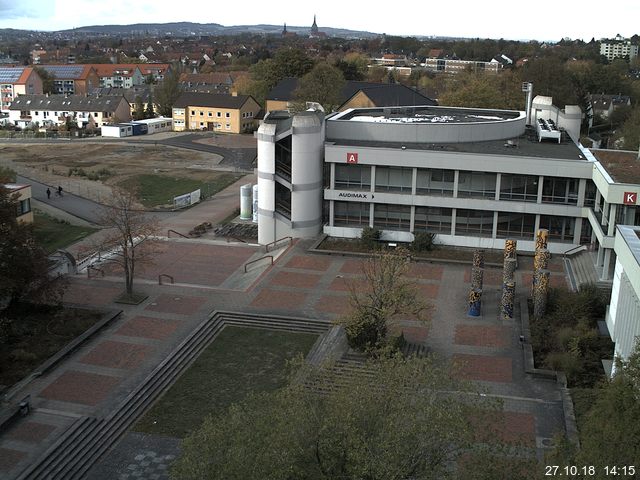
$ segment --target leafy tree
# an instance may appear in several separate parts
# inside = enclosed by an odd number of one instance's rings
[[[367,57],[363,55],[355,53],[349,53],[342,59],[337,61],[335,66],[341,70],[345,79],[345,80],[362,81],[366,79],[369,61]]]
[[[338,323],[343,324],[350,345],[354,348],[376,354],[393,346],[393,339],[389,340],[387,336],[390,324],[397,315],[410,316],[415,319],[426,323],[427,304],[420,299],[415,283],[405,278],[411,262],[407,250],[401,248],[394,251],[388,251],[372,257],[364,263],[362,270],[364,279],[350,286],[350,294],[351,312],[339,319]]]
[[[620,129],[620,136],[623,140],[623,149],[628,150],[638,150],[640,146],[640,106],[636,106],[632,111]]]
[[[343,102],[342,91],[345,81],[342,72],[337,68],[325,62],[317,64],[312,70],[301,78],[297,89],[295,95],[299,102],[311,101],[320,103],[328,113],[334,110]]]
[[[154,238],[158,228],[156,219],[148,216],[146,212],[139,210],[137,206],[135,192],[118,189],[99,213],[99,224],[107,228],[99,238],[95,246],[99,251],[111,254],[111,260],[122,268],[125,276],[125,292],[128,297],[134,298],[133,285],[136,269],[141,264],[152,262],[154,250]]]
[[[134,120],[140,120],[144,118],[144,104],[142,99],[139,95],[135,97],[134,114],[133,113]]]
[[[150,93],[147,100],[147,102],[146,109],[144,113],[144,118],[148,119],[150,118],[154,118],[155,116],[153,101],[152,95]]]
[[[168,117],[172,117],[172,109],[175,102],[181,94],[181,88],[179,80],[181,69],[177,65],[172,68],[169,74],[165,76],[162,82],[155,88],[156,101],[158,108],[158,113],[163,116]]]
[[[367,226],[362,229],[360,240],[360,243],[366,248],[370,250],[374,249],[378,246],[378,242],[381,236],[381,230]]]
[[[2,316],[12,316],[12,312],[24,303],[55,302],[59,301],[64,290],[65,285],[64,281],[51,278],[49,274],[50,263],[45,251],[37,244],[33,235],[32,226],[18,222],[16,216],[18,208],[18,196],[3,185],[4,181],[0,178],[0,310],[4,310]]]
[[[35,66],[34,71],[39,75],[42,80],[43,86],[43,94],[52,94],[54,91],[54,83],[55,75],[50,73],[42,67]]]
[[[497,75],[480,72],[467,71],[451,77],[447,86],[446,92],[438,98],[441,105],[465,107],[517,109],[524,108],[524,97],[521,91],[521,84],[516,75],[509,71]]]
[[[183,441],[182,457],[173,465],[172,475],[178,479],[230,479],[315,480],[330,479],[357,480],[450,479],[459,478],[450,466],[464,453],[474,451],[475,427],[484,425],[492,416],[485,409],[489,407],[478,395],[451,395],[443,391],[470,392],[469,385],[453,379],[446,366],[433,358],[392,358],[367,362],[362,373],[349,376],[348,380],[338,378],[329,365],[319,369],[304,366],[296,377],[300,380],[278,391],[251,396],[217,417],[208,417],[200,429]]]

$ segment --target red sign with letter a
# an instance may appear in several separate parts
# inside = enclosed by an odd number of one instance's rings
[[[637,196],[639,195],[635,192],[625,192],[624,195],[623,203],[626,205],[636,205],[637,201]]]
[[[350,164],[357,164],[358,162],[358,153],[347,153],[347,163]]]

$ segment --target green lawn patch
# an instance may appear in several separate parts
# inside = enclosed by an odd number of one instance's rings
[[[208,198],[238,180],[241,176],[227,173],[217,173],[213,172],[202,179],[196,179],[184,177],[176,177],[154,174],[144,174],[133,176],[117,184],[128,190],[136,191],[140,202],[148,208],[173,205],[174,197],[186,194],[201,188],[201,198]]]
[[[84,332],[102,318],[101,313],[88,310],[73,308],[62,308],[35,305],[22,307],[21,311],[12,316],[13,320],[11,329],[0,337],[0,385],[10,386],[25,377],[46,360],[55,354],[65,345]]]
[[[182,438],[200,426],[206,416],[223,411],[232,404],[242,400],[248,393],[274,390],[286,384],[288,377],[286,361],[300,354],[306,354],[317,339],[317,335],[235,327],[225,327],[218,337],[206,348],[195,362],[134,427],[136,431]]]
[[[38,210],[34,210],[34,235],[37,242],[49,253],[55,252],[57,250],[68,246],[97,231],[95,228],[78,226],[72,225],[67,222],[56,219]]]

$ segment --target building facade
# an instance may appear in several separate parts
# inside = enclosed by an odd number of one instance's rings
[[[600,42],[600,54],[606,57],[610,62],[616,58],[624,58],[628,56],[629,60],[632,60],[638,56],[638,45],[631,43],[632,42],[619,36],[614,39],[608,39]]]
[[[30,185],[22,184],[4,184],[4,187],[9,190],[10,193],[17,195],[16,201],[17,205],[16,218],[18,222],[31,224],[34,220],[33,212],[31,206],[32,191]]]
[[[108,87],[115,88],[133,88],[144,83],[145,78],[137,64],[94,64],[93,67],[99,78],[99,87],[104,88]]]
[[[181,95],[175,103],[172,112],[174,131],[197,130],[207,130],[228,133],[241,133],[253,131],[256,124],[256,118],[260,109],[259,104],[250,96],[186,92]]]
[[[7,113],[12,102],[18,95],[33,94],[43,94],[42,80],[35,70],[30,67],[0,67],[0,111]]]
[[[53,89],[52,93],[56,94],[75,95],[73,94],[83,95],[89,93],[91,89],[100,87],[100,80],[93,66],[89,65],[68,64],[66,65],[41,65],[42,68],[53,77]]]

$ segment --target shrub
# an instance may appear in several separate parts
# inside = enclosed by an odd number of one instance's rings
[[[372,249],[376,248],[381,236],[381,231],[377,229],[368,226],[363,228],[360,239],[361,243],[365,248]]]
[[[411,245],[411,250],[416,253],[423,252],[431,251],[434,247],[435,234],[426,232],[418,232],[414,234],[414,239]]]

